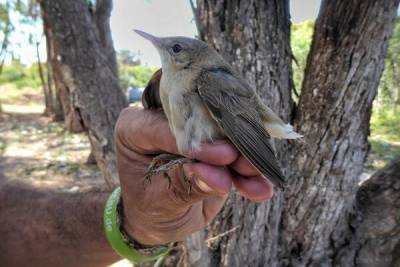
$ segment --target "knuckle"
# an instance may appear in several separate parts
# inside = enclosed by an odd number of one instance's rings
[[[118,119],[115,126],[114,135],[114,139],[116,143],[120,143],[126,146],[130,147],[134,144],[132,144],[132,140],[135,140],[136,130],[138,124],[141,124],[134,121],[136,121],[138,117],[138,113],[140,110],[140,108],[134,107],[127,107],[121,111]]]
[[[129,124],[128,122],[131,121],[135,113],[138,109],[136,108],[130,107],[126,107],[128,108],[125,108],[120,112],[116,125],[115,129],[116,133],[121,134],[119,133],[124,133],[124,132]]]
[[[120,112],[118,120],[123,121],[132,118],[132,116],[135,116],[136,112],[138,112],[140,109],[136,107],[126,107]]]

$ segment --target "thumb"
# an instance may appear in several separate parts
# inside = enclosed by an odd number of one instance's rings
[[[178,199],[189,204],[193,204],[210,196],[221,195],[226,195],[231,190],[233,177],[231,175],[228,169],[224,167],[219,167],[202,163],[189,163],[183,165],[183,168],[176,168],[180,170],[174,175],[173,174],[172,189]]]

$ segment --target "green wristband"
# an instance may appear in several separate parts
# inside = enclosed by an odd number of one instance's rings
[[[120,199],[121,193],[120,187],[117,187],[107,200],[106,205],[104,211],[104,223],[105,233],[108,240],[112,248],[122,257],[127,259],[132,262],[138,262],[136,263],[152,261],[156,260],[165,255],[171,250],[167,248],[162,248],[157,252],[153,255],[149,256],[145,255],[142,255],[137,251],[129,246],[123,239],[121,233],[117,224],[117,205]]]

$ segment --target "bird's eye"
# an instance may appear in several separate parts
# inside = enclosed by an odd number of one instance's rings
[[[182,47],[178,44],[174,44],[176,45],[173,45],[172,49],[174,53],[179,53],[182,49]]]

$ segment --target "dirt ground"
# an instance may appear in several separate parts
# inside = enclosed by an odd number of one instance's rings
[[[41,115],[42,111],[40,106],[33,106],[29,107],[20,105],[12,105],[2,104],[3,111],[0,115],[0,172],[9,179],[19,179],[31,183],[36,186],[45,187],[50,187],[64,191],[78,191],[93,186],[101,186],[104,182],[100,173],[95,165],[85,164],[86,160],[90,152],[90,146],[84,134],[70,134],[65,131],[62,124],[52,122],[47,118]]]
[[[70,134],[64,130],[62,123],[51,122],[49,118],[42,116],[43,110],[43,106],[39,105],[31,105],[27,106],[20,103],[6,104],[2,103],[2,112],[0,112],[0,173],[8,179],[13,180],[17,179],[31,184],[36,187],[46,188],[50,188],[62,191],[74,192],[85,191],[93,187],[106,187],[105,183],[101,174],[96,165],[85,163],[90,153],[90,146],[85,134]],[[122,260],[112,265],[112,267],[128,267],[133,266],[127,260]]]

